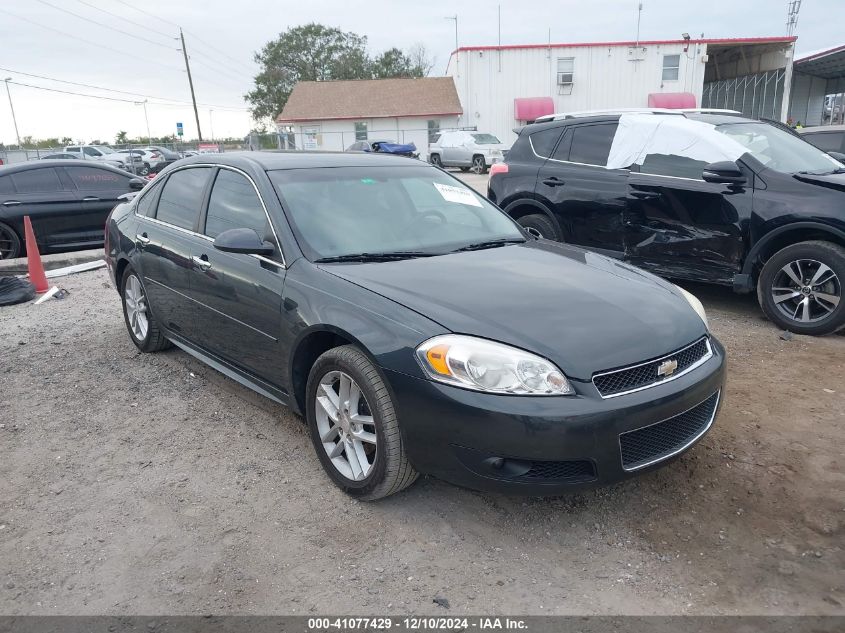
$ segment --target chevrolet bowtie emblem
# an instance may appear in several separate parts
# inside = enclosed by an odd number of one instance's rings
[[[663,362],[658,366],[657,371],[657,376],[669,376],[674,373],[678,366],[678,362],[674,359],[670,359]]]

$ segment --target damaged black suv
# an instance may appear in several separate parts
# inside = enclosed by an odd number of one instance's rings
[[[729,112],[707,111],[633,111],[613,114],[551,115],[517,130],[518,136],[504,163],[492,168],[487,196],[535,236],[576,244],[624,260],[668,278],[729,285],[739,292],[756,291],[765,314],[780,327],[802,334],[827,334],[845,326],[845,308],[841,301],[845,270],[845,165],[800,138],[770,124]]]

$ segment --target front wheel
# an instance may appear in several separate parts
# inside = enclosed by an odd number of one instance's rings
[[[822,241],[808,241],[789,246],[777,252],[765,263],[758,281],[758,300],[767,317],[780,327],[799,334],[816,335],[828,334],[845,326],[845,306],[842,302],[842,285],[845,280],[845,248],[834,243]]]
[[[312,441],[324,469],[334,483],[348,494],[366,500],[376,500],[398,492],[412,484],[418,476],[405,455],[397,417],[390,394],[378,371],[364,353],[354,346],[349,345],[331,349],[320,356],[310,371],[307,386],[306,416]]]

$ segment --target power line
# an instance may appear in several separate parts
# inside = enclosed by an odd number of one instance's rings
[[[143,10],[123,0],[114,0],[114,1],[131,9],[177,28],[180,28],[180,25],[170,21],[162,18],[151,13]]]
[[[131,20],[118,14],[89,3],[85,0],[77,0],[77,2],[96,10],[124,21],[128,23],[150,32],[155,33],[166,38],[176,40],[175,36],[157,30],[137,22]]]
[[[14,69],[0,67],[0,71],[66,84],[70,85],[83,87],[120,94],[172,102],[174,104],[180,104],[190,106],[191,102],[184,101],[160,96],[103,87],[89,84],[58,79],[52,77],[19,71]],[[248,111],[248,108],[236,106],[227,106],[215,104],[203,103],[198,103],[198,105],[225,110],[239,110]],[[165,104],[152,104],[155,105],[167,105]]]
[[[223,52],[201,39],[192,32],[187,32],[191,35],[192,39],[197,41],[207,48],[214,51],[219,55],[235,63],[244,65],[244,68],[249,68],[247,64],[234,58]],[[249,69],[251,73],[253,69]]]
[[[15,18],[42,28],[62,35],[73,39],[78,42],[80,37],[52,27],[41,24],[35,21],[0,8],[0,12]],[[89,46],[95,46],[111,52],[130,57],[134,60],[138,61],[137,55],[101,44],[90,41],[84,43]],[[145,63],[153,64],[182,73],[183,71],[179,68],[151,60],[145,60]]]
[[[81,20],[89,22],[103,28],[112,30],[126,36],[134,38],[147,43],[171,50],[175,50],[172,46],[163,44],[136,34],[106,24],[79,14],[62,7],[57,6],[45,0],[36,0],[42,4],[75,17]]]

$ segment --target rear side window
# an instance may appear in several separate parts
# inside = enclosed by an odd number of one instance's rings
[[[129,177],[109,170],[83,166],[70,166],[65,168],[66,172],[70,177],[73,183],[79,190],[84,191],[128,190]]]
[[[557,127],[540,131],[531,134],[529,138],[535,153],[539,156],[546,158],[550,157],[557,141],[561,134],[562,128]]]
[[[606,166],[612,143],[618,124],[615,123],[579,126],[574,129],[569,161],[591,165]]]
[[[824,133],[806,134],[802,137],[823,151],[841,151],[845,134],[838,133],[822,132]]]
[[[254,230],[262,239],[266,239],[269,228],[264,210],[260,199],[250,181],[239,173],[226,169],[221,169],[216,178],[211,192],[206,219],[205,235],[213,238],[227,230],[237,228],[249,228]]]
[[[153,185],[151,189],[150,185],[142,194],[136,205],[136,214],[143,216],[153,216],[153,208],[159,187]]]
[[[52,168],[42,168],[38,169],[33,169],[12,174],[11,178],[18,193],[43,193],[59,191],[63,189],[56,170]]]
[[[210,168],[188,168],[173,172],[168,178],[161,195],[157,209],[156,218],[161,221],[189,230],[194,230],[199,214],[205,189],[210,173]]]
[[[11,181],[11,177],[7,176],[5,177],[0,177],[0,195],[14,193],[14,189]]]

